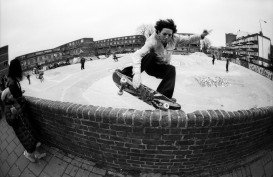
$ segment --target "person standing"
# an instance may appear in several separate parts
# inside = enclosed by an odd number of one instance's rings
[[[10,62],[8,73],[8,79],[7,88],[2,92],[1,99],[4,104],[4,110],[7,123],[12,127],[16,135],[21,143],[25,149],[24,156],[32,162],[36,162],[36,160],[45,156],[47,154],[38,152],[37,149],[41,144],[35,136],[35,134],[30,122],[29,117],[28,111],[26,105],[26,101],[23,95],[21,88],[20,82],[23,78],[21,65],[19,59],[15,59]]]
[[[85,69],[84,66],[85,62],[85,58],[83,56],[80,61],[81,63],[81,70]]]
[[[213,58],[212,63],[214,66],[215,59],[215,55],[213,53],[212,58]]]
[[[113,53],[113,58],[116,63],[118,60],[118,56],[117,58],[116,53]]]
[[[38,78],[39,80],[40,78],[41,84],[44,80],[44,75],[43,77],[44,73],[43,71],[39,71]]]
[[[31,83],[30,78],[30,74],[28,72],[27,76],[28,82],[29,80],[29,86]]]
[[[226,60],[226,72],[229,72],[229,67],[230,59],[228,57]]]

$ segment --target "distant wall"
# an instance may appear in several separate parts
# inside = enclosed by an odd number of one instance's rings
[[[150,110],[142,111],[131,109],[108,108],[89,105],[89,106],[56,101],[45,100],[31,97],[27,97],[34,124],[43,142],[61,149],[72,154],[77,155],[90,160],[103,163],[106,168],[110,168],[140,171],[180,174],[181,176],[196,175],[211,175],[226,171],[242,165],[242,161],[246,158],[264,149],[272,143],[273,135],[273,106],[246,110],[235,111],[213,110],[198,110],[192,113],[185,114],[182,110],[165,112],[158,110]]]
[[[267,69],[256,65],[243,60],[235,59],[230,60],[235,63],[245,67],[252,70],[253,71],[254,71],[270,79],[271,80],[273,80],[273,72],[269,70],[267,70]]]

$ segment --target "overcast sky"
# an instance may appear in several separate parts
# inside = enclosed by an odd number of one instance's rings
[[[82,38],[91,38],[97,40],[136,34],[137,27],[143,24],[150,24],[154,25],[158,19],[172,18],[175,22],[179,32],[200,34],[205,29],[213,29],[212,33],[209,37],[213,46],[225,46],[225,33],[237,33],[239,30],[251,33],[256,33],[260,31],[260,27],[259,20],[262,19],[268,23],[261,22],[262,29],[265,36],[273,39],[273,0],[0,0],[0,48],[9,44],[9,60],[13,59],[17,56],[41,50],[51,49],[66,43]]]

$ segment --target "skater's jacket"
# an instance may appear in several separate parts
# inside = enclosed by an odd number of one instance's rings
[[[182,36],[177,34],[174,34],[169,43],[168,42],[166,47],[165,48],[159,38],[155,31],[146,41],[143,47],[135,52],[132,56],[133,64],[133,73],[140,73],[141,61],[144,56],[152,50],[156,53],[158,57],[157,56],[158,60],[157,63],[162,64],[169,64],[170,62],[171,56],[177,44],[188,44],[193,43],[200,40],[201,39],[201,35]]]

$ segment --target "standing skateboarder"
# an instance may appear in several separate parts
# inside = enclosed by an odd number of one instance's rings
[[[128,67],[123,69],[122,73],[130,77],[133,77],[133,84],[135,88],[139,88],[141,81],[141,74],[144,70],[149,75],[162,79],[162,80],[157,89],[157,91],[176,102],[175,98],[172,98],[174,90],[175,84],[176,71],[174,66],[170,65],[170,61],[172,53],[178,43],[185,44],[189,44],[204,38],[209,33],[205,29],[201,35],[193,35],[189,37],[181,36],[175,34],[177,30],[173,20],[171,19],[157,21],[155,27],[155,31],[146,41],[143,47],[135,52],[132,57],[133,61],[133,66]]]

